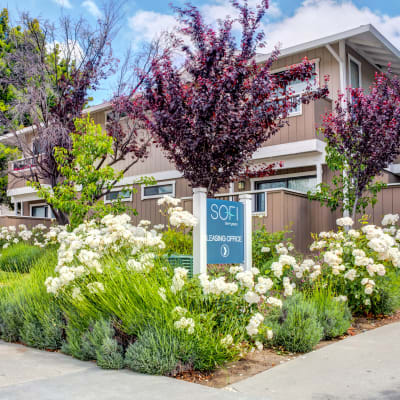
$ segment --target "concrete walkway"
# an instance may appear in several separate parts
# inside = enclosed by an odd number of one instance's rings
[[[137,374],[127,370],[117,371],[102,370],[91,362],[83,362],[58,353],[52,353],[28,348],[21,345],[10,344],[0,341],[0,400],[7,400],[149,400],[166,400],[170,399],[183,400],[249,400],[258,399],[257,396],[252,396],[215,389],[170,378]]]
[[[229,386],[237,392],[274,400],[400,400],[400,323],[393,323],[330,345],[242,381]]]
[[[50,353],[0,341],[0,400],[160,400],[188,400],[207,399],[214,400],[254,400],[258,399],[273,400],[400,400],[400,323],[395,323],[330,345],[230,386],[228,390],[214,389],[169,378],[137,374],[127,370],[117,371],[100,370],[93,362],[82,362],[58,353]]]

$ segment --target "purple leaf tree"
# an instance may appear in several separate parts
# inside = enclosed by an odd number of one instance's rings
[[[327,164],[330,169],[339,173],[334,176],[331,184],[325,183],[321,184],[319,192],[310,196],[319,200],[333,210],[337,208],[348,211],[354,220],[356,212],[364,211],[369,204],[376,204],[376,195],[385,185],[375,179],[400,155],[400,82],[398,77],[392,75],[389,67],[389,72],[377,74],[368,94],[361,88],[348,88],[346,95],[341,94],[335,104],[334,111],[325,115],[321,129],[326,138],[327,146]]]
[[[264,63],[256,63],[256,49],[263,46],[264,34],[259,31],[260,23],[268,7],[268,1],[264,0],[254,9],[249,8],[247,1],[241,2],[231,0],[232,4],[239,14],[236,20],[228,17],[216,28],[206,25],[198,9],[190,4],[183,8],[174,7],[182,27],[177,33],[186,38],[179,43],[181,52],[178,58],[184,58],[183,67],[176,66],[173,54],[170,50],[152,61],[150,73],[146,78],[146,89],[142,96],[133,96],[133,107],[142,109],[141,118],[167,156],[193,187],[205,187],[211,195],[242,175],[245,171],[250,172],[249,162],[253,153],[284,126],[289,111],[295,106],[290,85],[294,80],[310,81],[314,74],[312,64],[306,60],[280,74],[271,74],[270,69],[280,52],[276,49]],[[304,103],[326,95],[327,87],[311,89],[311,84],[307,84],[307,91],[297,98]],[[234,26],[242,27],[238,47]]]

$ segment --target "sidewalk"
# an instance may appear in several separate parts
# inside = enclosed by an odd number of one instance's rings
[[[229,386],[237,392],[274,400],[400,400],[400,323],[393,323],[330,345],[242,381]]]
[[[31,349],[21,345],[10,344],[0,341],[0,400],[134,400],[165,400],[169,399],[180,400],[252,400],[258,398],[224,390],[211,388],[170,378],[138,374],[127,370],[113,371],[99,369],[94,362],[83,362],[61,354]]]

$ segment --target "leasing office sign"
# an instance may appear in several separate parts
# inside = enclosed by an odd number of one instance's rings
[[[214,199],[207,199],[207,264],[240,264],[244,262],[244,208],[242,203],[230,201]]]

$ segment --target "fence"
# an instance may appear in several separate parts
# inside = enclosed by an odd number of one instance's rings
[[[54,220],[45,218],[23,216],[3,215],[1,216],[0,217],[0,227],[3,226],[17,226],[21,224],[22,224],[26,225],[30,230],[33,226],[39,225],[37,224],[42,224],[48,227],[49,227],[54,224]]]
[[[260,193],[265,193],[265,211],[261,212],[253,213],[253,230],[259,228],[264,225],[268,231],[272,232],[287,229],[291,231],[290,235],[297,250],[307,254],[309,247],[312,241],[311,234],[336,229],[336,219],[341,216],[341,212],[337,210],[333,212],[316,201],[310,201],[305,194],[289,189],[269,189],[254,191],[230,193],[217,194],[216,197],[227,200],[237,201],[239,194],[249,193],[254,196]],[[383,189],[378,195],[378,200],[374,207],[368,207],[365,214],[369,216],[370,223],[379,225],[384,215],[390,213],[400,213],[400,184],[389,184],[387,188]],[[187,211],[192,211],[192,202],[191,197],[184,197],[182,200],[182,205]],[[363,216],[359,214],[355,219],[359,219]]]

